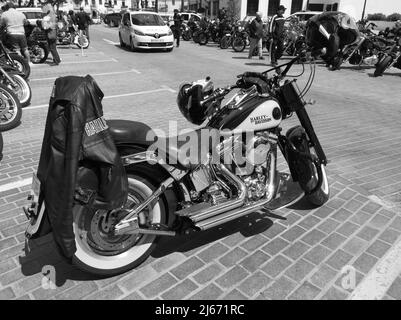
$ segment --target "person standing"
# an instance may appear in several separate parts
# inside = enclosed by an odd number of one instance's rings
[[[83,7],[81,7],[79,12],[76,14],[76,18],[78,27],[78,29],[81,33],[83,31],[89,41],[89,28],[90,20],[91,20],[88,14],[85,12]]]
[[[78,28],[77,24],[77,20],[75,14],[73,10],[69,10],[67,18],[68,24],[68,30],[71,36],[70,46],[71,45],[75,42],[74,41],[76,32]]]
[[[57,50],[56,43],[57,39],[56,22],[56,17],[55,13],[50,10],[48,10],[46,15],[43,19],[42,24],[43,29],[46,31],[48,44],[50,53],[51,53],[53,58],[53,63],[50,65],[54,66],[58,65],[61,61]]]
[[[284,36],[285,38],[284,27],[285,20],[284,15],[286,8],[282,5],[280,5],[276,15],[274,15],[270,23],[269,32],[272,38],[270,54],[271,58],[271,65],[276,66],[277,64],[277,60],[281,58],[284,50]]]
[[[176,39],[176,46],[179,47],[180,43],[181,34],[182,32],[181,28],[182,24],[182,18],[180,14],[179,13],[178,9],[174,9],[174,14],[173,18],[174,22],[174,36]]]
[[[258,55],[260,60],[264,60],[264,58],[262,55],[262,49],[263,27],[262,14],[261,12],[257,12],[256,14],[256,18],[252,21],[249,27],[250,37],[250,47],[248,57],[248,59],[252,59],[253,53],[256,48],[258,48]]]
[[[1,14],[0,23],[1,26],[6,28],[6,37],[8,42],[14,51],[20,50],[21,53],[30,64],[30,58],[24,26],[27,22],[26,17],[23,13],[16,10],[15,6],[12,2],[8,2],[2,7],[3,13]]]

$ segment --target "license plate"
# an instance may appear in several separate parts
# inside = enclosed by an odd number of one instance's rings
[[[163,39],[151,39],[151,42],[163,42]]]

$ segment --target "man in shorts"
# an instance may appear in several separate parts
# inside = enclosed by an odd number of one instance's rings
[[[30,60],[24,26],[27,22],[25,15],[23,13],[16,10],[14,5],[11,1],[2,6],[3,12],[0,19],[0,25],[6,28],[7,36],[7,41],[10,45],[14,51],[20,50],[21,53],[30,64]]]

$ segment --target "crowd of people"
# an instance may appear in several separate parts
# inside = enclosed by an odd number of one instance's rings
[[[80,33],[84,33],[89,41],[89,27],[91,20],[89,16],[81,6],[79,13],[76,13],[71,10],[68,13],[62,12],[57,15],[52,6],[50,5],[45,5],[42,9],[45,14],[42,20],[38,20],[38,27],[43,29],[45,31],[49,50],[52,56],[53,60],[52,66],[56,66],[60,64],[61,60],[57,50],[57,32],[58,24],[61,23],[71,34]],[[20,51],[20,52],[30,64],[30,58],[25,31],[25,26],[29,23],[25,15],[21,12],[16,10],[14,3],[10,1],[1,7],[0,25],[5,31],[4,39],[7,46],[14,51]],[[71,42],[76,41],[75,37],[71,37]]]

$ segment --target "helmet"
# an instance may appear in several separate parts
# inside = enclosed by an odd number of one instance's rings
[[[205,80],[200,80],[193,83],[185,83],[180,86],[177,97],[177,104],[182,115],[190,122],[196,125],[200,125],[206,120],[207,114],[208,105],[202,105],[201,103],[207,96],[213,92],[213,85],[209,77]]]

